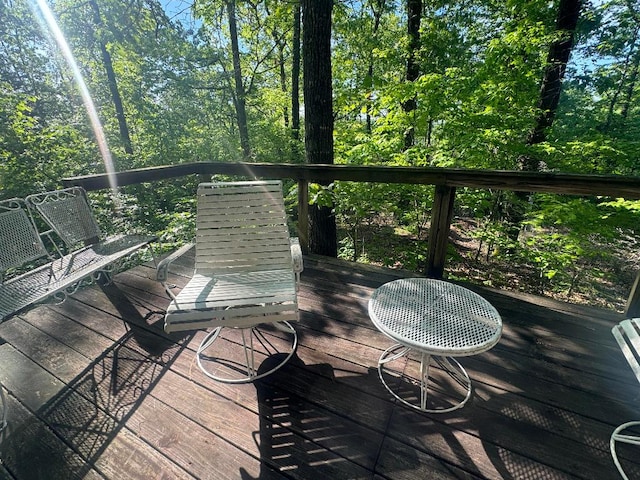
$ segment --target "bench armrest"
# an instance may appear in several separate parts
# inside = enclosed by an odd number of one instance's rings
[[[186,253],[196,245],[192,242],[182,246],[182,247],[172,253],[159,262],[156,268],[156,279],[160,282],[164,284],[167,280],[168,274],[168,270],[171,263]]]

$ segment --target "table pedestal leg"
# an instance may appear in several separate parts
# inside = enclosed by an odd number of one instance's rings
[[[420,409],[425,412],[427,409],[428,383],[429,377],[429,369],[431,356],[423,352],[421,356],[420,375]]]
[[[400,344],[395,344],[384,352],[381,356],[378,363],[378,370],[381,381],[388,391],[398,400],[409,407],[428,413],[446,413],[460,408],[466,404],[471,395],[471,381],[466,371],[455,358],[435,356],[425,352],[417,351]],[[436,392],[433,377],[429,375],[432,359],[442,370],[461,387],[460,391],[446,394],[448,402],[454,405],[438,407],[429,407],[429,398],[434,398]],[[419,378],[409,377],[404,371],[404,367],[395,369],[390,368],[390,364],[396,361],[404,362],[412,352],[416,352],[420,359]],[[417,401],[413,402],[401,396],[396,390],[400,390],[407,386],[413,386],[419,390]],[[396,378],[400,382],[394,391],[385,378],[385,374]]]

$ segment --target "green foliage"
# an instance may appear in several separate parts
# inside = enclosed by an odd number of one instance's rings
[[[335,162],[350,165],[428,166],[514,170],[523,155],[538,159],[549,172],[639,175],[640,133],[638,9],[634,2],[619,0],[585,5],[556,116],[544,142],[529,147],[526,140],[536,120],[540,85],[551,43],[559,37],[554,27],[558,1],[427,2],[423,6],[419,47],[410,53],[404,2],[368,0],[357,2],[335,2],[332,49]],[[243,159],[236,118],[236,100],[226,7],[222,0],[194,1],[190,11],[171,19],[158,0],[96,0],[99,16],[86,0],[57,0],[52,6],[89,88],[118,170],[197,161],[235,161]],[[41,29],[37,14],[26,0],[0,0],[0,184],[3,198],[59,187],[60,178],[105,171],[78,89],[50,34]],[[572,293],[586,288],[585,270],[599,280],[614,274],[606,267],[620,261],[619,249],[637,235],[640,213],[637,200],[534,195],[524,201],[509,193],[477,189],[458,189],[454,215],[477,226],[469,236],[475,247],[450,259],[455,264],[508,265],[532,276],[536,291]],[[235,1],[252,161],[297,162],[304,158],[303,130],[296,140],[292,132],[293,2],[273,0],[251,2]],[[341,256],[419,270],[424,267],[433,196],[433,187],[335,182],[329,186],[311,185],[310,202],[332,207],[341,227]],[[116,217],[126,228],[157,232],[169,246],[189,240],[193,233],[195,178],[123,188],[115,209],[109,191],[91,196],[107,229]],[[111,88],[107,80],[101,44],[110,56],[135,154],[126,155]],[[526,217],[525,232],[514,241],[508,205],[517,205]],[[412,52],[419,65],[420,78],[406,83],[406,62]],[[405,145],[406,132],[413,132],[414,145]],[[404,109],[407,101],[415,101],[415,110]]]
[[[638,221],[638,212],[633,210],[634,201],[630,206],[625,202],[603,202],[598,199],[563,198],[546,194],[533,196],[531,200],[536,206],[526,221],[527,226],[518,242],[508,239],[503,224],[490,222],[477,231],[477,238],[488,244],[486,261],[510,261],[533,270],[536,281],[535,287],[538,292],[561,292],[568,295],[579,289],[579,282],[582,276],[601,277],[606,275],[607,266],[615,261],[616,244],[620,244],[630,230],[624,227]]]
[[[52,121],[46,124],[34,112],[35,97],[13,91],[8,84],[0,84],[0,185],[4,198],[25,196],[30,193],[55,188],[61,177],[83,173],[82,165],[86,165],[87,161],[95,157],[95,148],[71,126]]]

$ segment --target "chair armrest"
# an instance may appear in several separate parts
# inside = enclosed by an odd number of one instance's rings
[[[633,318],[624,320],[612,328],[612,333],[618,344],[625,358],[640,383],[640,364],[638,360],[640,353],[640,337],[638,330],[640,327],[640,318]]]
[[[156,271],[156,279],[164,284],[167,280],[168,274],[168,270],[171,263],[183,255],[196,245],[192,242],[187,244],[186,244],[166,257],[157,264]]]
[[[292,237],[294,238],[290,238],[290,245],[292,258],[293,260],[294,272],[298,275],[304,270],[303,261],[302,251],[299,243],[299,239],[296,237]]]

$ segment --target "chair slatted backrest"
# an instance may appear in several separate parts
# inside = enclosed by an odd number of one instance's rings
[[[624,320],[612,328],[612,333],[618,344],[624,356],[636,377],[640,383],[640,318],[633,318]]]
[[[101,236],[101,232],[91,211],[85,191],[80,187],[73,187],[69,188],[27,196],[27,202],[32,205],[70,249],[81,243],[89,244],[98,242]]]
[[[281,181],[256,181],[254,182],[212,183],[200,184],[198,188],[198,202],[196,244],[196,272],[207,275],[265,270],[292,269],[292,260],[282,190]]]
[[[21,266],[28,262],[48,256],[47,251],[39,234],[31,218],[27,213],[24,201],[17,199],[11,199],[0,202],[0,280],[7,270]]]

